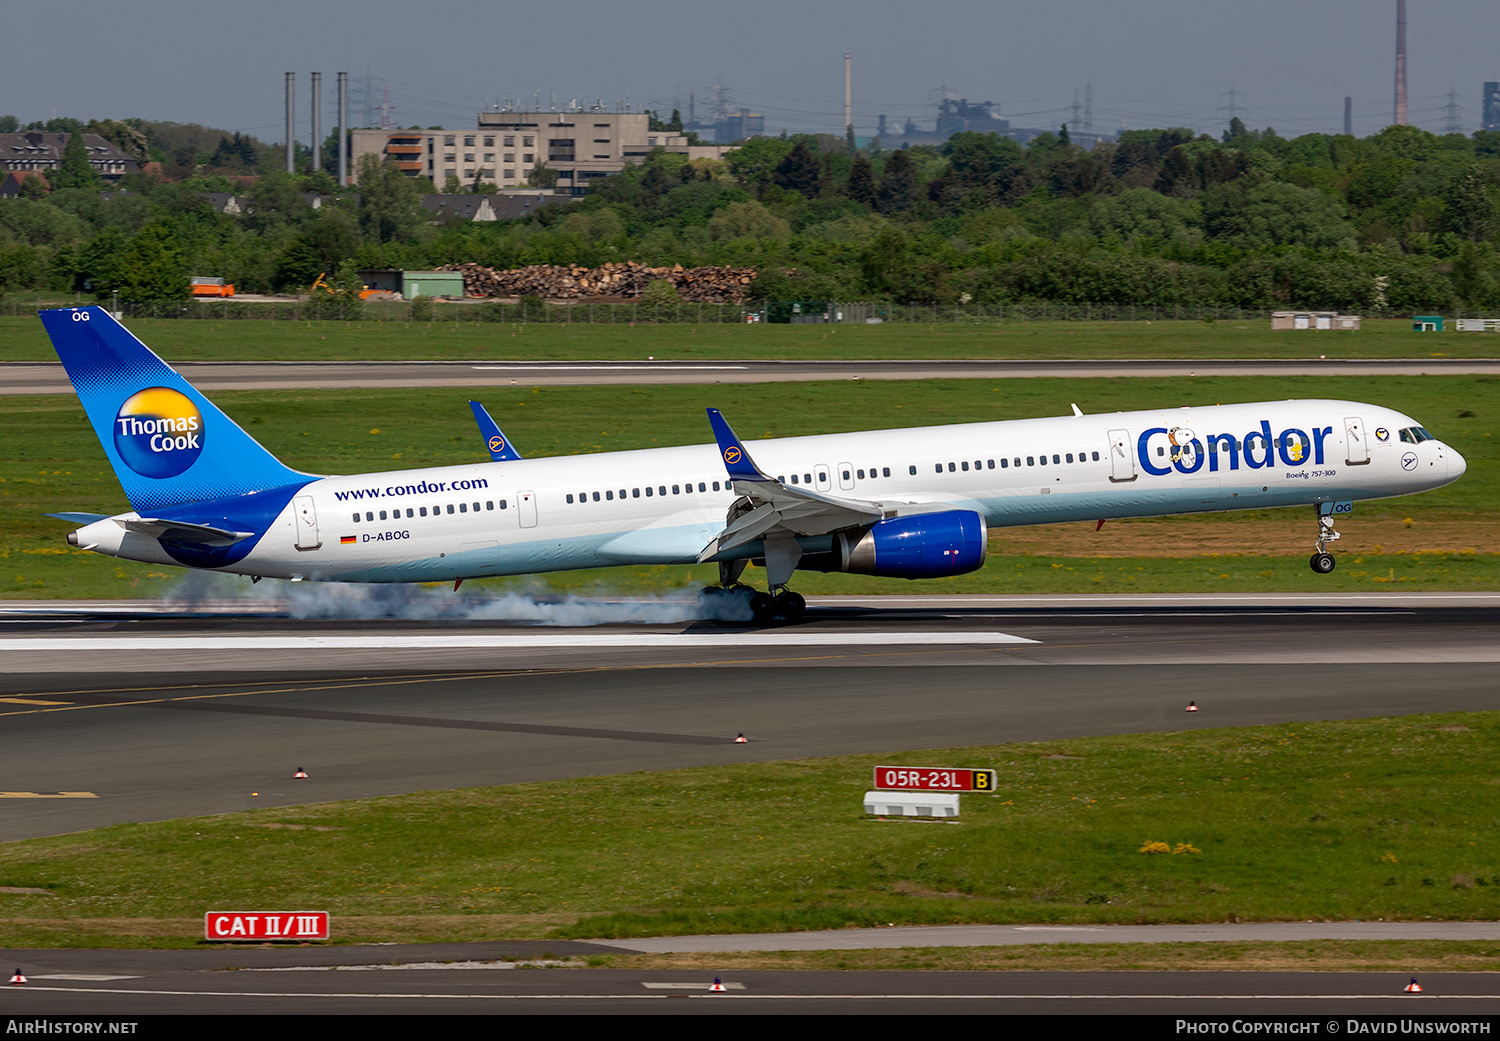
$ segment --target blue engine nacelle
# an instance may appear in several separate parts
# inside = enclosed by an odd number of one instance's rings
[[[878,523],[863,533],[838,533],[835,546],[839,566],[835,570],[876,576],[915,579],[940,577],[971,572],[981,567],[986,557],[987,529],[984,519],[975,512],[960,509],[889,519]]]

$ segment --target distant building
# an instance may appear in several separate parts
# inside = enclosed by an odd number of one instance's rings
[[[714,125],[715,139],[719,144],[727,144],[753,137],[765,136],[765,122],[764,115],[744,110],[728,114],[725,118],[716,121]]]
[[[42,172],[59,168],[69,135],[64,133],[29,132],[0,133],[0,171],[21,174]],[[90,165],[106,183],[116,182],[126,174],[140,171],[139,163],[100,135],[84,134],[83,138]]]
[[[720,158],[729,150],[719,145],[690,145],[685,135],[651,130],[648,114],[578,110],[537,112],[495,111],[479,113],[475,130],[354,130],[352,155],[356,167],[363,155],[374,155],[396,164],[408,177],[425,177],[441,188],[451,175],[463,185],[491,184],[501,189],[526,188],[533,170],[542,165],[557,175],[556,194],[584,195],[593,183],[623,169],[626,164],[641,162],[656,147],[695,158]]]
[[[1500,82],[1484,82],[1483,87],[1482,130],[1500,130]]]

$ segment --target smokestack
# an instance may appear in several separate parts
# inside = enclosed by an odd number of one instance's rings
[[[1352,98],[1347,95],[1344,99],[1344,113],[1343,134],[1349,136],[1353,136],[1352,123]]]
[[[1397,21],[1395,83],[1395,104],[1394,121],[1396,125],[1407,125],[1406,36],[1406,0],[1397,0]]]
[[[338,107],[338,184],[342,187],[348,184],[348,158],[347,107],[347,72],[338,72],[337,77]]]
[[[294,172],[295,149],[294,130],[294,92],[295,72],[285,72],[285,79],[286,136],[285,155],[286,171],[289,175]]]
[[[851,61],[851,54],[847,53],[844,56],[844,117],[846,132],[852,127]]]
[[[321,72],[311,72],[311,171],[315,171],[321,168],[321,121],[320,117],[321,97]]]

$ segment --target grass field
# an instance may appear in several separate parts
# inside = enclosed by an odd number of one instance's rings
[[[132,319],[128,327],[169,362],[224,360],[513,360],[640,359],[679,360],[1008,358],[1012,359],[1275,358],[1471,358],[1500,356],[1500,336],[1478,333],[1415,334],[1406,320],[1369,320],[1359,332],[1271,331],[1268,321],[1052,322],[849,325],[532,324],[293,321]],[[0,361],[53,361],[56,357],[37,318],[0,317]]]
[[[1219,921],[1492,919],[1500,914],[1500,864],[1492,766],[1500,752],[1500,713],[1488,712],[1192,731],[717,767],[431,793],[133,825],[0,845],[6,946],[193,945],[201,935],[202,910],[217,905],[316,907],[332,912],[340,942],[656,935],[936,923],[1131,923]],[[879,821],[862,815],[861,798],[875,764],[990,766],[1000,777],[995,796],[964,796],[961,822]]]
[[[869,381],[776,385],[484,389],[483,399],[525,456],[535,457],[705,442],[710,437],[702,407],[722,406],[745,438],[1066,414],[1072,401],[1091,413],[1159,406],[1322,396],[1379,402],[1407,411],[1464,454],[1470,469],[1460,482],[1421,496],[1360,504],[1342,527],[1341,566],[1332,576],[1316,576],[1307,568],[1314,523],[1299,510],[1110,523],[1101,533],[1092,524],[994,531],[990,561],[975,574],[920,583],[842,575],[797,575],[797,589],[809,593],[907,592],[1253,591],[1500,588],[1500,379],[1485,376],[1383,377],[1255,378]],[[181,572],[104,558],[68,548],[62,539],[71,526],[43,515],[63,511],[114,513],[128,508],[76,400],[55,395],[4,399],[8,422],[0,427],[0,597],[107,597],[151,595],[175,585]],[[286,463],[316,473],[345,473],[470,462],[485,458],[461,388],[439,389],[221,393],[214,399]],[[655,591],[713,579],[714,569],[634,567],[484,583],[491,587],[603,592]]]

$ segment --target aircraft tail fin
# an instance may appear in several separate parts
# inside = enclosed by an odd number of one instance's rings
[[[314,479],[284,465],[101,307],[93,306],[40,311],[40,317],[108,458],[133,508],[139,511],[209,499],[226,498]]]

